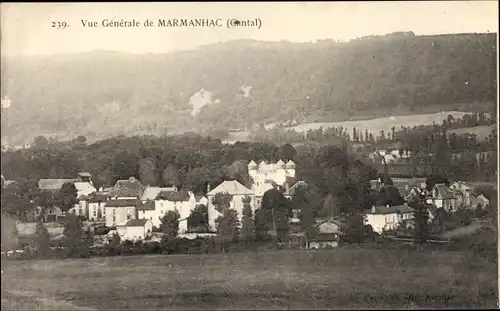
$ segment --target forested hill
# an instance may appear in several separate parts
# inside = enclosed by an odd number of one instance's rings
[[[206,130],[215,125],[224,128],[237,128],[279,120],[337,121],[360,116],[370,117],[447,110],[489,109],[496,101],[496,34],[470,34],[427,36],[416,36],[412,33],[398,33],[389,35],[363,38],[344,43],[327,40],[314,43],[262,42],[243,40],[204,46],[196,50],[163,54],[134,55],[116,52],[98,51],[78,54],[2,59],[1,73],[2,85],[1,96],[7,95],[12,101],[11,107],[2,111],[2,125],[8,129],[2,134],[20,135],[33,132],[40,134],[64,133],[72,138],[76,135],[100,138],[116,134],[163,133],[167,130]],[[204,90],[198,113],[193,113],[194,100],[189,100],[200,88]]]

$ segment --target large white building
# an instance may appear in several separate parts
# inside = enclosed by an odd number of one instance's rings
[[[243,200],[248,195],[251,199],[250,204],[252,208],[253,212],[255,212],[255,196],[252,190],[249,189],[237,181],[233,180],[234,181],[225,181],[212,190],[207,192],[208,204],[208,219],[209,227],[211,231],[216,231],[216,225],[215,221],[220,214],[216,209],[212,201],[215,196],[219,193],[227,193],[232,196],[232,200],[230,204],[230,208],[236,210],[241,225],[243,207],[244,207]]]
[[[269,164],[263,161],[258,165],[252,160],[248,165],[248,171],[253,180],[251,190],[255,197],[254,204],[256,209],[260,207],[264,193],[269,190],[278,186],[280,186],[286,189],[292,185],[287,185],[287,178],[295,178],[295,168],[296,166],[294,162],[290,160],[286,163],[281,159],[276,163],[271,163]]]
[[[295,178],[295,163],[290,160],[286,163],[280,159],[277,163],[272,163],[268,164],[264,161],[257,165],[253,160],[248,164],[248,171],[254,182],[254,187],[260,187],[264,184],[268,184],[273,182],[280,186],[284,187],[288,178]]]

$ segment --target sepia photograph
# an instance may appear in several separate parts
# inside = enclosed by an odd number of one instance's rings
[[[1,119],[1,310],[186,310],[499,309],[498,182],[498,1],[340,1],[336,2],[230,2],[26,3],[4,2],[0,3]]]

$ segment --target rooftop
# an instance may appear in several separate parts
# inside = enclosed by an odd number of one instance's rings
[[[153,200],[157,197],[160,192],[165,191],[175,191],[178,189],[175,187],[146,187],[140,198],[142,201]]]
[[[400,205],[396,206],[392,206],[388,207],[384,206],[377,206],[373,208],[366,212],[366,214],[375,214],[382,215],[386,214],[407,213],[413,213],[415,210],[409,206],[405,205]]]
[[[78,181],[77,179],[40,179],[38,183],[38,187],[42,190],[60,190],[65,183],[74,183]]]
[[[216,195],[218,193],[228,193],[232,195],[253,195],[253,192],[237,181],[233,180],[234,181],[225,181],[209,192],[207,195],[212,196]]]
[[[161,191],[156,197],[155,199],[158,200],[175,201],[173,202],[185,201],[189,201],[190,197],[190,193],[186,191]]]
[[[130,227],[144,227],[145,225],[148,221],[147,219],[131,219],[133,220],[129,220],[125,225],[125,226]]]
[[[115,197],[138,197],[142,196],[145,188],[138,180],[132,177],[127,180],[118,180],[115,185],[110,192],[110,196]]]
[[[142,204],[140,200],[136,199],[117,199],[113,200],[108,200],[106,203],[105,207],[130,207],[132,206],[137,207],[141,208],[140,207]]]
[[[155,210],[155,203],[156,202],[149,200],[145,202],[137,209],[142,210]]]

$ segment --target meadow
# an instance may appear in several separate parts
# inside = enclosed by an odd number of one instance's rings
[[[295,250],[249,253],[193,255],[156,255],[65,260],[13,261],[3,265],[2,286],[2,310],[25,310],[142,309],[316,309],[405,308],[409,307],[428,308],[496,308],[496,264],[479,258],[472,259],[467,253],[447,251],[417,251],[413,249],[360,248],[347,246],[332,250],[308,251]]]

